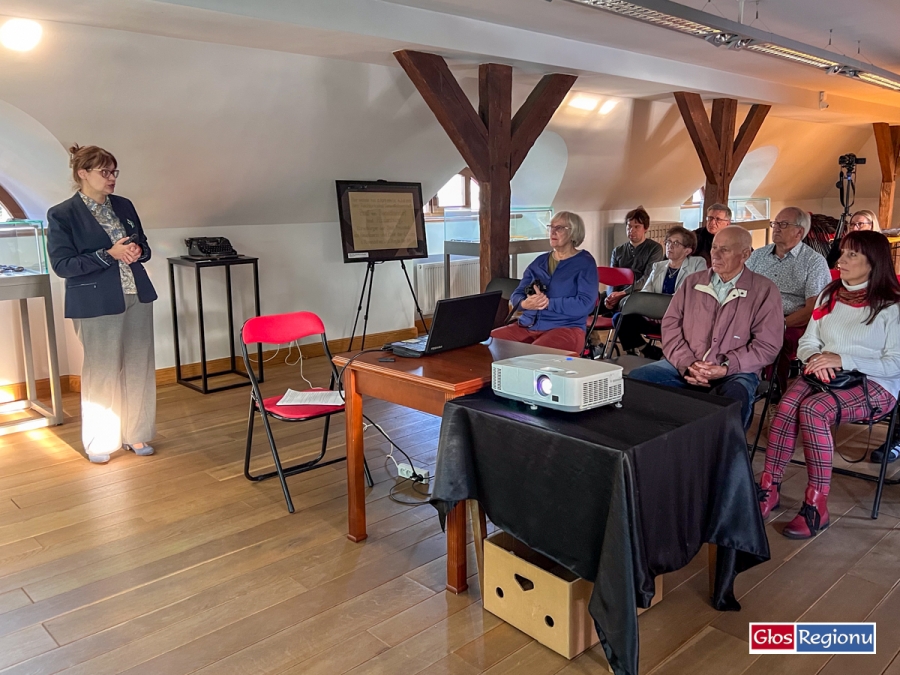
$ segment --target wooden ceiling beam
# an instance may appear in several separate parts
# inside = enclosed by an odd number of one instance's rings
[[[442,57],[436,55],[410,50],[398,50],[394,55],[460,153],[479,182],[487,179],[489,162],[487,149],[488,131]]]
[[[702,99],[698,94],[689,92],[674,92],[676,102],[701,163],[708,182],[716,182],[716,167],[720,164],[719,149],[717,141],[705,109]]]
[[[738,100],[734,99],[713,99],[711,116],[709,118],[700,95],[689,92],[674,92],[675,99],[702,166],[706,179],[703,209],[704,216],[713,203],[727,204],[731,182],[757,135],[771,107],[767,105],[758,104],[752,106],[735,137],[735,130]]]
[[[733,148],[730,172],[732,178],[748,152],[771,108],[771,105],[759,104],[753,104],[741,126],[735,139]]]
[[[577,76],[562,74],[549,74],[542,78],[516,113],[512,121],[512,141],[510,163],[510,177],[514,176],[537,139],[543,131],[577,79]]]
[[[892,126],[886,123],[873,123],[873,127],[882,178],[879,200],[878,218],[882,229],[891,229],[893,213],[897,172],[900,167],[900,125]]]
[[[484,64],[479,67],[479,109],[475,110],[441,57],[411,50],[399,50],[394,55],[467,163],[469,175],[479,182],[480,190],[480,278],[482,290],[494,277],[509,277],[510,180],[576,80],[575,76],[556,74],[545,76],[530,94],[513,119],[512,114],[512,67],[499,64]]]

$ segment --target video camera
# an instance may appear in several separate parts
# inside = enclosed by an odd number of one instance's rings
[[[866,164],[866,158],[860,158],[852,153],[839,156],[839,165],[843,168],[851,172],[852,172],[857,164]]]

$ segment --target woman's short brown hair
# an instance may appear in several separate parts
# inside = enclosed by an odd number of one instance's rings
[[[117,168],[117,160],[111,153],[97,146],[81,146],[74,144],[69,148],[70,160],[70,166],[72,169],[74,182],[78,186],[82,185],[78,172],[83,169],[87,171],[95,169],[101,169],[110,167],[114,169]]]
[[[635,221],[641,224],[645,229],[649,229],[650,225],[650,217],[646,210],[641,206],[628,212],[625,218],[625,225],[627,226],[630,221]]]
[[[692,253],[696,251],[697,247],[697,238],[695,233],[681,226],[675,226],[666,231],[666,239],[670,238],[671,236],[676,235],[680,237],[682,243],[686,248],[690,248]]]

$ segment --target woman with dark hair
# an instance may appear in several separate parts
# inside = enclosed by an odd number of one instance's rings
[[[138,455],[151,455],[155,450],[148,444],[155,432],[156,394],[152,302],[158,297],[143,265],[152,255],[135,208],[128,199],[113,195],[119,173],[115,156],[98,146],[70,147],[72,175],[78,190],[74,196],[50,209],[48,213],[48,253],[53,271],[66,281],[65,316],[74,320],[76,333],[84,348],[81,382],[82,437],[85,450],[92,463],[107,463],[112,453],[124,447]]]
[[[760,507],[764,518],[779,505],[779,489],[784,470],[793,453],[798,433],[802,437],[809,480],[800,512],[783,530],[784,536],[797,539],[810,538],[829,525],[827,498],[829,492],[834,444],[831,432],[839,411],[841,421],[849,422],[870,419],[873,410],[886,412],[895,405],[900,383],[900,286],[894,271],[889,242],[881,233],[870,231],[852,231],[843,238],[838,266],[840,277],[828,285],[819,296],[809,324],[799,343],[797,356],[805,364],[804,373],[826,383],[831,382],[838,371],[857,371],[867,376],[867,382],[850,388],[819,392],[802,377],[795,381],[777,407],[771,426],[765,464],[759,485]]]
[[[661,245],[648,237],[650,226],[650,217],[644,207],[640,206],[626,213],[625,222],[628,241],[614,248],[611,255],[610,267],[629,268],[634,272],[633,291],[640,291],[653,264],[663,260],[665,256]],[[607,294],[601,294],[600,300],[603,305],[601,315],[612,316],[622,299],[632,290],[632,286],[616,286]]]

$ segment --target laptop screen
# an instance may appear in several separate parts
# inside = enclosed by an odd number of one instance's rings
[[[492,292],[437,301],[426,352],[429,353],[468,346],[482,342],[489,338],[498,314],[498,308],[501,303],[505,305],[500,290]]]

